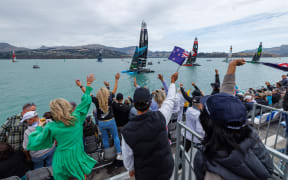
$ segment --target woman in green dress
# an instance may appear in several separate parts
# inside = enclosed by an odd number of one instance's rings
[[[91,98],[90,94],[92,90],[91,84],[95,79],[93,74],[89,74],[87,77],[87,84],[86,91],[83,95],[81,99],[81,103],[79,104],[74,112],[72,112],[72,107],[68,101],[61,98],[50,101],[50,108],[54,122],[49,123],[43,128],[43,122],[39,122],[39,125],[36,129],[36,131],[30,134],[27,149],[35,151],[52,147],[55,140],[57,143],[57,145],[52,162],[53,174],[55,180],[66,180],[71,177],[75,177],[81,180],[85,179],[85,175],[89,174],[94,166],[97,162],[92,158],[87,155],[84,150],[83,141],[83,123],[89,110],[91,102]]]

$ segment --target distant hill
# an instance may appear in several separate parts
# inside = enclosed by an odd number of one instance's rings
[[[282,45],[278,47],[267,48],[263,48],[262,52],[263,50],[263,54],[264,53],[274,54],[282,57],[287,57],[288,55],[288,45]],[[254,50],[249,50],[241,51],[244,53],[253,53],[257,52],[257,49],[252,49]],[[263,45],[265,45],[264,43]]]
[[[101,49],[102,53],[102,58],[121,58],[132,57],[134,53],[136,46],[130,46],[121,48],[115,47],[106,46],[99,44],[92,44],[76,46],[56,46],[52,47],[42,46],[37,49],[30,49],[21,47],[17,47],[6,43],[0,43],[0,59],[11,59],[13,49],[16,53],[17,59],[71,59],[76,59],[97,58]],[[264,57],[269,57],[288,56],[288,45],[283,45],[279,47],[268,48],[264,48],[262,55]],[[198,55],[199,58],[223,58],[227,57],[227,53],[223,52],[215,52],[211,53],[199,52]],[[171,51],[148,51],[148,58],[166,58],[170,55]],[[233,57],[252,57],[257,50],[256,48],[252,50],[248,50],[237,53],[233,53]]]
[[[102,53],[102,57],[105,58],[112,58],[127,57],[131,57],[122,51],[120,50],[124,48],[119,48],[117,49],[121,49],[117,51],[110,47],[108,47],[101,45],[95,44],[95,45],[73,46],[57,46],[53,47],[41,46],[40,48],[36,49],[18,48],[14,46],[12,46],[6,43],[5,47],[4,45],[2,49],[0,45],[0,59],[10,59],[12,55],[11,50],[15,50],[16,55],[17,59],[72,59],[87,59],[85,58],[92,59],[97,58],[101,49]]]
[[[0,43],[0,52],[6,52],[10,51],[10,52],[14,50],[14,51],[25,50],[30,50],[27,48],[13,46],[7,43]]]

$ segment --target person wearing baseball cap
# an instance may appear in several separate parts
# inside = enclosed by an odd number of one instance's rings
[[[33,163],[34,169],[37,169],[45,166],[48,167],[52,165],[52,160],[54,152],[54,146],[51,148],[41,150],[33,151],[28,151],[27,148],[28,143],[29,139],[29,135],[33,132],[36,131],[36,127],[38,126],[39,120],[40,120],[36,111],[31,111],[26,113],[25,113],[21,121],[22,123],[26,123],[28,124],[28,128],[25,130],[24,135],[23,148],[26,155],[26,156],[30,156]]]
[[[199,118],[205,133],[204,138],[202,142],[203,146],[202,150],[198,151],[195,156],[194,163],[194,171],[197,179],[247,179],[268,179],[271,175],[273,171],[273,162],[269,154],[265,148],[257,134],[251,127],[247,125],[247,114],[246,109],[242,102],[237,97],[233,95],[233,87],[235,87],[235,76],[236,66],[245,64],[245,61],[240,59],[232,61],[230,63],[221,88],[221,92],[214,95],[205,96],[200,99],[200,102],[202,106]]]
[[[133,97],[134,105],[137,110],[138,115],[130,120],[122,129],[122,152],[124,165],[129,172],[129,176],[135,176],[136,180],[159,179],[168,179],[172,176],[173,170],[174,162],[168,138],[166,127],[169,123],[174,105],[174,101],[176,94],[176,90],[175,83],[178,78],[178,73],[176,72],[171,77],[171,82],[166,99],[162,104],[158,111],[149,111],[152,99],[151,94],[147,88],[138,88],[136,89]]]

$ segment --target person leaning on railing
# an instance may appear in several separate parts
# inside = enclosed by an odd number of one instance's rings
[[[214,95],[202,97],[200,101],[203,107],[200,116],[200,121],[205,132],[205,136],[202,142],[204,148],[196,153],[194,161],[194,170],[197,180],[220,179],[256,179],[266,179],[270,177],[273,171],[273,162],[268,152],[255,131],[250,127],[247,124],[246,108],[238,98],[234,96],[235,76],[236,66],[246,64],[243,59],[231,61],[230,63],[221,88],[220,93]]]

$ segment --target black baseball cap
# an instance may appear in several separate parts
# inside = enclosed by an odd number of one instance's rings
[[[247,114],[246,109],[242,102],[235,96],[225,93],[218,93],[218,94],[207,96],[202,97],[200,101],[200,102],[204,107],[207,111],[211,119],[217,124],[221,126],[223,126],[229,129],[240,129],[246,125],[247,121]]]
[[[152,96],[151,96],[150,92],[147,88],[139,87],[141,88],[137,88],[134,93],[133,100],[135,108],[140,111],[143,111],[148,109],[151,103]]]
[[[195,96],[201,96],[201,91],[199,90],[194,90],[192,93],[193,98]]]
[[[116,97],[116,99],[117,101],[122,100],[123,100],[123,94],[122,93],[118,93]]]

